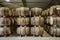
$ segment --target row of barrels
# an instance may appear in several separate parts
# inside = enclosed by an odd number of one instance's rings
[[[18,27],[17,27],[16,31],[17,35],[22,36],[26,36],[24,35],[28,36],[26,35],[31,36],[42,36],[44,32],[44,31],[43,27],[39,26],[30,27],[26,26],[20,26]],[[0,27],[0,35],[5,35],[6,36],[7,35],[11,35],[11,28],[6,26],[4,27]]]
[[[48,16],[46,19],[46,24],[52,25],[56,25],[60,26],[60,17],[58,17]]]
[[[60,27],[59,27],[55,25],[51,26],[45,25],[44,29],[45,27],[45,29],[51,36],[56,37],[60,37]]]
[[[44,22],[44,18],[40,16],[36,17],[35,15],[35,17],[31,17],[31,21],[29,17],[25,17],[13,18],[5,18],[1,17],[0,20],[0,26],[6,25],[10,25],[15,23],[15,25],[30,25],[28,24],[35,25],[42,25]],[[31,22],[32,23],[29,22],[30,20]]]
[[[17,35],[22,36],[26,36],[24,35],[28,36],[26,35],[31,36],[42,36],[44,34],[44,30],[43,27],[37,26],[32,27],[24,26],[20,26],[18,27],[17,27],[16,31]],[[55,25],[53,26],[47,26],[45,27],[46,31],[48,31],[49,34],[53,36],[60,36],[60,28]],[[6,26],[2,27],[0,27],[0,35],[6,35],[4,36],[8,35],[11,35],[11,28]]]
[[[31,10],[29,8],[27,7],[22,7],[14,9],[13,9],[6,7],[1,7],[0,10],[0,16],[27,16],[34,15],[32,16],[36,15],[40,15],[42,13],[42,9],[40,8],[36,8],[38,7],[34,8],[31,8]],[[31,12],[31,13],[30,15],[30,10]]]
[[[43,11],[42,10],[42,15],[45,16],[60,16],[60,5],[54,5],[56,6],[51,6],[51,7]]]
[[[40,25],[44,24],[44,18],[40,16],[33,16],[35,17],[31,17],[31,25]]]
[[[26,35],[29,34],[29,28],[30,30],[30,35],[34,35],[33,36],[35,35],[37,36],[41,35],[39,36],[43,35],[44,32],[42,27],[38,26],[30,27],[32,28],[26,27],[21,27],[23,26],[17,28],[17,32],[20,36],[20,34],[23,35],[26,33]],[[24,31],[24,29],[25,29],[25,30]],[[24,34],[24,32],[25,32],[25,33]],[[27,34],[27,32],[28,32],[28,33]]]
[[[9,25],[10,25],[11,21],[9,18],[5,18],[1,17],[0,20],[0,26]]]
[[[46,10],[42,11],[42,8],[39,8],[35,7],[30,9],[32,10],[29,9],[28,7],[24,7],[16,8],[15,10],[7,7],[1,7],[0,10],[0,16],[29,16],[30,14],[29,10],[30,11],[31,11],[31,15],[32,16],[39,16],[37,15],[48,16],[55,15],[59,16],[60,14],[60,5],[56,5],[51,7]]]
[[[1,7],[0,10],[0,17],[4,17],[13,15],[14,11],[13,13],[13,9],[6,7]]]
[[[10,27],[4,26],[2,27],[0,27],[0,36],[4,36],[12,34],[11,33]]]

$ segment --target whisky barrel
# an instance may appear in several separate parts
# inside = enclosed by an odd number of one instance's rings
[[[42,14],[42,8],[41,8],[33,7],[35,8],[31,8],[31,15],[34,16],[38,16]]]
[[[31,25],[42,25],[44,22],[44,18],[39,16],[34,16],[36,17],[31,17]]]
[[[58,27],[50,27],[49,32],[52,36],[60,36],[60,28]]]
[[[60,17],[54,17],[51,16],[47,17],[47,23],[46,21],[47,24],[54,25],[54,24],[60,26]]]
[[[3,33],[3,29],[5,28],[1,27],[0,28],[0,35],[5,35]]]
[[[31,27],[31,35],[34,35],[39,36],[40,34],[40,37],[43,33],[43,28],[38,26],[33,26],[35,27]]]
[[[28,16],[29,14],[29,8],[27,7],[19,7],[21,8],[16,8],[16,11],[15,16]]]
[[[11,8],[5,7],[1,7],[0,10],[0,16],[12,16],[13,15],[12,10]]]
[[[29,25],[29,18],[27,17],[23,18],[25,17],[19,17],[21,18],[17,18],[16,21],[18,25]]]
[[[22,35],[28,35],[29,33],[29,27],[25,26],[23,26],[25,27],[21,26],[17,28],[17,34]]]

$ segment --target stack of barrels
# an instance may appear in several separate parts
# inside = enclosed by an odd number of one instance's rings
[[[44,23],[44,18],[42,16],[41,18],[42,10],[41,8],[33,7],[35,8],[31,8],[31,35],[36,36],[42,36],[44,32],[43,29],[44,28],[40,26],[43,25]]]
[[[43,27],[40,26],[43,25],[44,21],[44,18],[42,16],[41,18],[42,10],[43,9],[39,8],[34,7],[36,8],[31,8],[31,12],[30,9],[27,7],[23,7],[17,8],[14,10],[10,8],[6,7],[1,7],[0,10],[0,37],[1,35],[5,36],[10,35],[15,36],[13,35],[17,36],[15,35],[22,36],[41,36],[42,35],[44,31],[42,30],[44,30]]]
[[[35,7],[30,9],[28,7],[24,7],[16,8],[15,10],[7,7],[0,7],[0,36],[36,36],[34,37],[39,36],[46,36],[46,32],[44,35],[45,30],[49,35],[54,36],[60,36],[60,6],[58,5],[54,5],[56,6],[53,6],[43,11],[42,12],[42,8]],[[43,29],[43,27],[44,27],[44,28]]]
[[[60,26],[59,28],[60,24],[60,5],[57,5],[53,6],[49,8],[48,9],[43,11],[42,14],[44,17],[45,15],[45,21],[44,21],[46,25],[45,30],[49,32],[51,35],[56,36],[60,36]]]
[[[29,16],[30,18],[29,12],[29,8],[27,7],[19,7],[21,8],[16,8],[15,12],[15,16],[20,16],[16,18],[15,19],[15,20],[17,24],[15,25],[19,25],[16,30],[16,33],[20,36],[28,36],[29,34]]]
[[[6,36],[11,34],[10,26],[12,22],[11,21],[11,17],[13,13],[12,9],[11,9],[7,7],[1,7],[0,10],[0,36]]]

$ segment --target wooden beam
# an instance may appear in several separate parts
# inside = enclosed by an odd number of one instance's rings
[[[4,7],[4,5],[0,3],[0,7]]]
[[[28,7],[27,6],[26,0],[22,0],[22,2],[24,6],[24,7]]]
[[[50,1],[46,7],[47,8],[48,8],[53,5],[54,0],[50,0]]]

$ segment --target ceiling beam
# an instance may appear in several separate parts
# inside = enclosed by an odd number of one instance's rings
[[[3,2],[8,3],[23,3],[21,2],[28,3],[49,3],[47,2],[24,2],[26,1],[18,2],[7,2],[3,1]],[[2,3],[1,1],[0,3]]]
[[[50,7],[53,2],[53,0],[50,0],[46,7],[46,9]]]
[[[0,2],[0,7],[4,7],[5,6],[1,3]]]
[[[26,0],[22,0],[23,6],[26,7],[27,7],[27,5]]]

